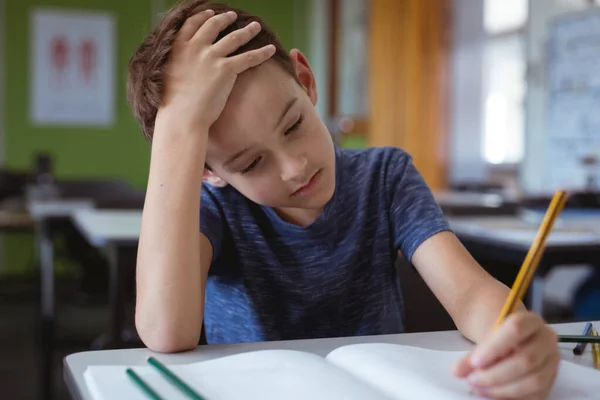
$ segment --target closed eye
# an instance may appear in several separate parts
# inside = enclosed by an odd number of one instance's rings
[[[247,167],[242,170],[241,169],[241,174],[245,174],[253,170],[258,164],[261,161],[262,157],[257,157],[259,158],[254,159]]]
[[[299,128],[302,123],[304,119],[304,117],[305,116],[301,115],[300,116],[296,122],[289,128],[286,130],[284,134],[287,136],[288,135]]]

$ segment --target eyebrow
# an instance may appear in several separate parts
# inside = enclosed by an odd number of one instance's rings
[[[297,96],[289,101],[288,102],[285,107],[276,125],[275,124],[275,129],[279,126],[289,111],[291,109],[298,99]]]

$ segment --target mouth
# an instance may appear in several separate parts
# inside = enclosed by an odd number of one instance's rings
[[[321,175],[322,169],[318,169],[312,176],[308,182],[303,185],[291,194],[291,198],[292,197],[300,196],[298,197],[306,196],[312,193],[316,187],[319,182]]]

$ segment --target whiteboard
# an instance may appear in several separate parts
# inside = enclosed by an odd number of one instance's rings
[[[584,167],[581,160],[585,157],[595,157],[600,161],[600,10],[593,9],[583,12],[574,13],[554,19],[548,28],[546,112],[545,131],[547,149],[544,168],[543,185],[546,190],[553,191],[558,189],[577,190],[585,189],[591,167]],[[599,168],[592,168],[592,172],[600,173]]]

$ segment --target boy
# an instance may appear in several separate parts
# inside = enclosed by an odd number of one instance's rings
[[[315,110],[317,96],[314,76],[305,57],[296,49],[287,54],[272,31],[258,18],[227,6],[200,0],[187,0],[174,7],[134,55],[130,63],[128,98],[146,136],[152,139],[151,163],[138,252],[136,326],[144,343],[153,351],[172,352],[191,349],[197,346],[203,322],[208,343],[220,343],[394,333],[403,332],[403,307],[394,266],[399,251],[413,263],[465,336],[478,344],[474,351],[457,364],[454,373],[469,380],[478,393],[495,398],[545,399],[554,381],[559,358],[555,335],[539,317],[522,309],[510,317],[496,333],[491,331],[509,290],[493,279],[474,261],[451,232],[434,199],[406,153],[393,147],[351,151],[337,148]]]

